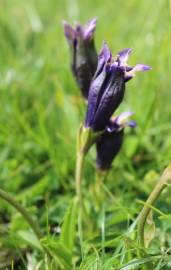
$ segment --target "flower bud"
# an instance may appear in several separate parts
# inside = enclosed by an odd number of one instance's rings
[[[119,152],[123,143],[124,135],[124,129],[126,126],[135,127],[136,123],[133,121],[127,121],[127,118],[131,116],[133,114],[130,112],[125,112],[120,115],[120,116],[110,120],[109,124],[106,129],[106,130],[99,139],[96,143],[96,149],[97,153],[96,164],[97,168],[104,171],[110,169],[112,162]]]
[[[77,24],[75,28],[73,28],[66,22],[64,22],[64,31],[70,48],[71,66],[73,74],[81,91],[83,96],[87,99],[90,85],[92,78],[96,70],[97,64],[97,55],[94,43],[94,33],[96,26],[96,19],[92,19],[84,26],[79,25],[81,24]]]

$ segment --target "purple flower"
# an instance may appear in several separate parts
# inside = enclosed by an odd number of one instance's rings
[[[68,23],[64,21],[64,31],[70,48],[71,66],[73,74],[81,91],[83,96],[86,98],[88,97],[88,93],[91,81],[94,74],[96,70],[97,64],[97,55],[94,43],[94,34],[96,26],[96,19],[92,19],[84,26],[79,25],[81,24],[77,24],[75,28],[72,28]]]
[[[124,96],[125,88],[125,83],[131,79],[135,74],[136,71],[145,71],[150,69],[150,67],[145,65],[139,64],[134,67],[128,66],[127,62],[131,49],[127,48],[118,53],[116,57],[112,59],[112,55],[106,43],[104,43],[101,52],[98,57],[98,63],[96,72],[92,80],[90,87],[88,99],[88,106],[86,118],[85,123],[85,127],[89,127],[96,131],[104,130],[110,118],[113,113],[118,107],[122,101]]]
[[[126,126],[135,127],[136,123],[132,120],[128,121],[127,119],[134,113],[129,112],[125,112],[120,115],[120,116],[110,120],[109,124],[106,128],[105,132],[99,139],[96,143],[96,149],[97,153],[96,164],[97,168],[101,170],[108,170],[111,166],[112,162],[120,150],[123,143],[124,133],[124,129]]]

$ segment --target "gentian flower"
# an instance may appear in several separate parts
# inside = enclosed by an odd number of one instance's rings
[[[130,121],[126,120],[134,113],[130,112],[125,112],[120,115],[120,116],[115,118],[111,118],[107,127],[106,128],[105,132],[103,134],[96,143],[97,158],[96,159],[96,165],[98,169],[104,171],[110,169],[112,162],[120,150],[123,143],[124,135],[124,129],[126,126],[135,127],[136,125],[135,121],[131,120]]]
[[[98,57],[98,63],[96,72],[92,80],[90,87],[88,99],[88,106],[86,118],[85,123],[85,128],[91,128],[95,131],[99,131],[104,130],[110,118],[114,112],[118,107],[122,101],[124,96],[125,90],[125,86],[126,82],[130,80],[134,76],[136,71],[145,71],[150,69],[148,65],[139,64],[133,67],[127,65],[128,57],[132,50],[128,48],[123,50],[119,52],[115,58],[112,58],[112,55],[106,43],[104,43],[101,51]]]
[[[71,66],[73,74],[81,91],[83,96],[87,99],[88,97],[88,93],[91,81],[94,74],[96,70],[97,64],[97,55],[94,43],[94,34],[96,26],[96,19],[92,19],[84,26],[79,25],[81,24],[77,24],[75,28],[72,28],[68,23],[64,21],[64,31],[70,48]]]

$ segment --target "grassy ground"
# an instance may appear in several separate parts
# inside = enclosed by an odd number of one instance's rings
[[[171,131],[170,80],[171,63],[170,59],[171,45],[171,7],[169,1],[159,0],[155,1],[119,0],[112,1],[90,0],[31,0],[27,1],[17,0],[0,0],[1,7],[0,12],[0,187],[14,195],[21,205],[25,206],[35,221],[40,227],[44,236],[43,243],[52,252],[55,261],[53,265],[49,262],[30,228],[19,213],[4,201],[0,199],[0,269],[74,269],[74,266],[70,267],[70,260],[80,269],[143,269],[141,258],[136,268],[129,264],[134,259],[138,259],[136,253],[136,245],[126,234],[130,225],[134,222],[142,206],[140,200],[144,201],[150,193],[164,168],[171,162]],[[77,128],[84,119],[85,107],[69,68],[69,56],[68,47],[63,34],[62,19],[66,19],[70,22],[79,21],[84,22],[93,17],[97,17],[96,45],[99,51],[103,40],[106,40],[114,53],[126,47],[133,47],[133,53],[130,59],[130,64],[141,63],[149,64],[153,69],[148,73],[139,75],[129,83],[125,99],[120,107],[120,111],[127,109],[134,111],[138,127],[133,133],[129,131],[122,150],[117,158],[105,184],[105,191],[104,205],[99,211],[95,211],[91,189],[94,178],[94,168],[95,152],[92,150],[86,161],[86,168],[84,174],[84,190],[86,204],[91,213],[91,222],[84,230],[82,247],[83,251],[82,259],[80,253],[80,232],[76,232],[76,238],[73,245],[75,206],[73,199],[75,195],[74,177],[76,136]],[[154,269],[169,269],[169,254],[165,253],[171,245],[171,200],[169,187],[160,198],[155,206],[159,211],[154,211],[156,230],[155,236],[148,251],[147,259],[154,254],[158,254]],[[61,245],[67,242],[73,251],[72,255]],[[65,216],[65,221],[63,228],[63,241],[59,234]],[[153,235],[152,227],[148,235]],[[71,205],[67,215],[65,214],[70,204]]]

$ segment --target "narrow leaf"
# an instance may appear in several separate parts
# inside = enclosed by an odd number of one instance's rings
[[[153,218],[153,211],[151,210],[147,218],[147,222],[146,223],[144,237],[145,243],[145,247],[148,248],[151,242],[155,236],[155,224]]]
[[[151,257],[147,257],[145,258],[132,260],[132,261],[126,264],[117,270],[129,270],[138,269],[136,268],[143,264],[150,262],[154,262],[152,261],[159,259],[157,260],[161,259],[161,256],[149,256]]]
[[[71,261],[72,257],[70,251],[61,243],[57,242],[57,239],[47,238],[43,238],[41,242],[43,245],[49,252],[52,256],[55,261],[60,267],[60,269],[71,270],[72,270],[72,263]]]
[[[35,234],[29,231],[21,230],[20,231],[16,233],[24,240],[32,247],[34,247],[42,251],[43,250],[41,245],[39,241],[35,235]]]
[[[61,231],[61,235],[60,240],[61,244],[62,244],[72,253],[76,231],[76,227],[77,211],[78,206],[76,197],[74,198],[70,206],[65,215],[64,220]]]

